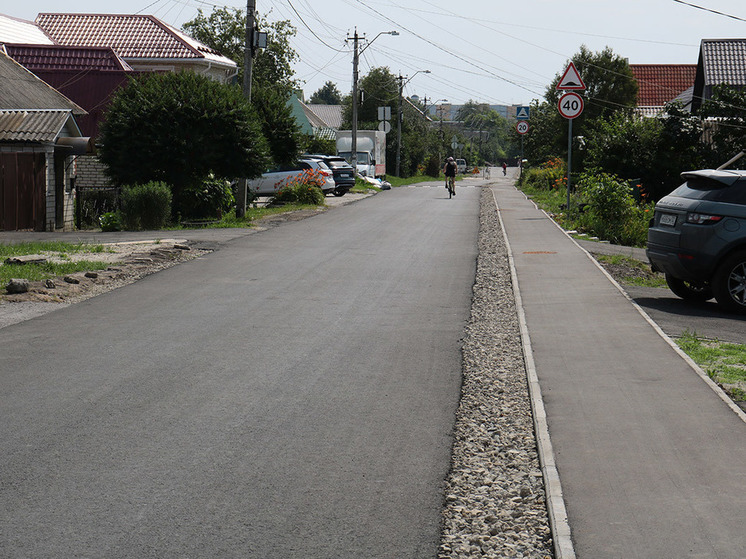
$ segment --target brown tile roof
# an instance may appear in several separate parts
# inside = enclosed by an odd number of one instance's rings
[[[37,45],[7,44],[5,47],[8,55],[26,68],[33,72],[40,70],[85,71],[93,70],[102,71],[131,71],[131,67],[110,48],[49,45]]]
[[[638,106],[645,106],[649,107],[662,106],[671,101],[694,84],[696,73],[697,64],[629,64],[639,87],[638,94]]]
[[[235,66],[234,62],[212,49],[150,15],[102,14],[59,14],[44,13],[37,16],[36,22],[57,44],[76,46],[99,47],[110,47],[121,57],[127,60],[132,59],[204,59],[230,66]]]

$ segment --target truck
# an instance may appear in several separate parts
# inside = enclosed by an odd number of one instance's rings
[[[357,174],[373,178],[385,176],[386,171],[386,132],[375,130],[357,130]],[[352,147],[352,130],[338,130],[336,134],[336,144],[337,154],[351,163]]]

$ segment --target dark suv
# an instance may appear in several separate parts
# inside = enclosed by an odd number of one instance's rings
[[[354,169],[345,159],[340,156],[322,155],[315,154],[313,155],[304,155],[303,158],[315,159],[324,162],[332,171],[335,184],[335,188],[333,192],[335,196],[342,196],[355,186],[355,176]]]
[[[682,177],[686,182],[656,204],[654,217],[648,232],[647,255],[653,269],[664,273],[669,287],[677,295],[688,300],[707,300],[714,296],[719,304],[728,310],[746,313],[746,171],[728,170],[700,170],[682,173]]]

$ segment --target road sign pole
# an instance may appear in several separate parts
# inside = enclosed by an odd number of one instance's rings
[[[571,171],[572,149],[572,127],[573,119],[568,119],[568,153],[567,176],[567,199],[566,210],[569,216],[570,208],[570,202],[571,180]]]

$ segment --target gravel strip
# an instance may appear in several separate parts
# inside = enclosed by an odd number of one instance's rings
[[[481,199],[479,253],[470,320],[466,328],[463,346],[463,385],[455,432],[451,472],[446,483],[439,558],[511,557],[549,559],[553,554],[543,479],[539,461],[517,315],[505,242],[490,188],[484,188]]]

